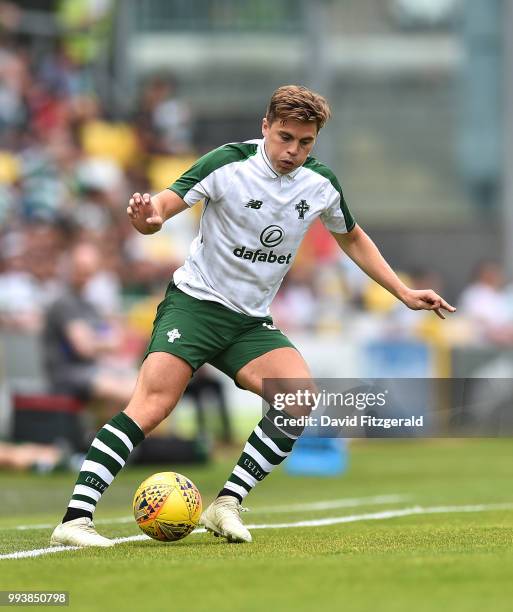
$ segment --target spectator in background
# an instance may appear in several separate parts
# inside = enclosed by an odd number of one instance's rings
[[[192,153],[192,116],[189,106],[176,95],[176,82],[168,76],[155,76],[148,82],[143,91],[141,103],[141,109],[137,119],[140,131],[140,135],[150,152],[160,154],[184,155]]]
[[[314,289],[315,267],[306,265],[294,265],[285,278],[272,306],[273,319],[277,327],[285,329],[289,331],[311,329],[315,328],[317,321],[317,308],[318,304]]]
[[[122,263],[117,256],[119,254],[115,250],[118,246],[115,240],[106,244],[102,244],[102,267],[94,277],[88,282],[84,288],[84,296],[87,301],[96,307],[99,313],[107,320],[111,322],[117,321],[122,310],[122,287],[120,277],[120,270]]]
[[[38,473],[43,474],[60,470],[70,470],[75,471],[79,469],[84,457],[81,453],[76,453],[63,441],[58,444],[21,443],[13,443],[0,441],[0,469],[5,469],[19,471],[26,471],[30,470]]]
[[[476,267],[470,284],[463,292],[460,298],[459,309],[461,314],[466,316],[475,323],[476,340],[504,346],[513,346],[513,311],[508,292],[505,288],[505,280],[502,267],[497,261],[487,260],[479,263]]]
[[[9,141],[13,130],[21,128],[26,119],[25,94],[29,81],[28,59],[25,53],[11,45],[1,42],[0,47],[0,141]]]
[[[136,378],[132,368],[118,366],[106,358],[120,352],[123,338],[118,327],[113,327],[112,322],[106,320],[95,306],[84,297],[85,289],[101,268],[101,256],[97,247],[89,243],[80,243],[72,248],[68,264],[67,291],[50,306],[47,312],[43,334],[43,347],[46,372],[54,393],[71,395],[85,401],[95,398],[109,400],[119,405],[127,401],[134,389]]]
[[[20,230],[11,232],[3,236],[0,245],[0,323],[3,328],[25,332],[38,332],[41,326],[44,297],[44,289],[40,287],[30,272],[28,254],[28,245],[26,232]]]
[[[54,223],[48,222],[27,222],[23,228],[14,227],[6,230],[0,236],[0,323],[4,328],[23,333],[40,333],[44,318],[44,311],[62,290],[62,284],[60,264],[61,258],[73,236],[72,227],[64,220],[55,219]]]
[[[27,267],[30,274],[36,296],[37,308],[41,312],[37,314],[42,318],[44,311],[58,296],[62,290],[62,281],[59,276],[59,271],[60,251],[48,247],[40,246],[36,243],[31,242],[28,247],[27,252]]]
[[[72,212],[73,221],[80,227],[92,233],[97,233],[99,238],[104,233],[106,227],[115,226],[120,214],[117,205],[117,194],[125,190],[124,178],[122,170],[114,160],[106,158],[87,158],[77,164],[76,173],[77,184],[80,190],[78,204]]]

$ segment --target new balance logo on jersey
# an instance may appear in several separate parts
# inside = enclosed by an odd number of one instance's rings
[[[263,203],[263,201],[251,199],[246,203],[245,207],[255,209],[260,209]]]
[[[301,200],[295,207],[295,210],[298,211],[298,219],[302,219],[306,218],[304,216],[305,214],[310,208],[309,204],[305,200]]]
[[[233,253],[236,257],[249,260],[253,263],[258,262],[262,262],[284,264],[289,264],[292,257],[292,253],[280,255],[276,254],[273,250],[267,252],[257,248],[255,251],[251,250],[244,246],[234,248]]]
[[[173,343],[177,339],[181,338],[181,335],[178,329],[174,329],[167,332],[168,340],[168,342]]]

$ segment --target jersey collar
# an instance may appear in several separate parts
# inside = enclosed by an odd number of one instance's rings
[[[265,172],[269,177],[274,179],[286,177],[290,179],[294,179],[300,170],[301,170],[302,166],[299,167],[286,174],[281,174],[276,172],[273,167],[266,153],[264,143],[264,139],[261,139],[259,145],[259,153],[261,162]]]

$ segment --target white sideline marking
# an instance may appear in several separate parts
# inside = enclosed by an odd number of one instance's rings
[[[410,495],[377,495],[379,496],[356,498],[346,498],[316,502],[292,504],[288,505],[259,507],[250,509],[252,513],[278,513],[321,510],[377,504],[391,504],[400,502],[410,498]]]
[[[344,498],[308,503],[301,503],[288,505],[259,507],[250,509],[252,513],[279,513],[305,511],[311,510],[312,511],[348,507],[355,507],[365,505],[393,504],[410,498],[412,496],[392,494],[393,495],[382,495],[360,498]],[[94,519],[95,525],[102,525],[128,523],[134,521],[133,516],[128,516],[119,518],[105,519]],[[1,530],[13,529],[16,530],[27,530],[48,529],[54,527],[56,524],[41,524],[23,525],[12,527],[0,527]]]
[[[429,507],[415,506],[408,508],[340,517],[333,517],[301,521],[290,523],[282,523],[251,525],[245,525],[249,529],[268,529],[279,528],[277,529],[323,526],[367,520],[380,520],[413,515],[447,513],[462,513],[479,512],[506,509],[513,509],[513,503],[500,503],[498,504],[455,506],[439,506]]]
[[[451,506],[439,506],[429,507],[415,506],[408,508],[356,515],[318,519],[288,523],[261,524],[247,525],[248,529],[273,529],[296,528],[323,526],[369,520],[381,520],[414,515],[452,513],[466,513],[508,509],[513,509],[513,503],[498,503],[499,504]],[[35,557],[60,552],[76,550],[80,547],[70,546],[59,546],[11,553],[0,555],[0,560]],[[115,544],[151,539],[146,535],[113,538]],[[205,533],[205,528],[197,528],[192,534]]]

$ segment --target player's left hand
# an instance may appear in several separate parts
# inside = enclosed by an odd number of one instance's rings
[[[402,299],[406,306],[413,310],[433,310],[440,319],[445,319],[445,317],[441,310],[445,310],[449,312],[455,312],[456,308],[448,303],[440,296],[432,290],[416,290],[410,289],[406,295]]]

